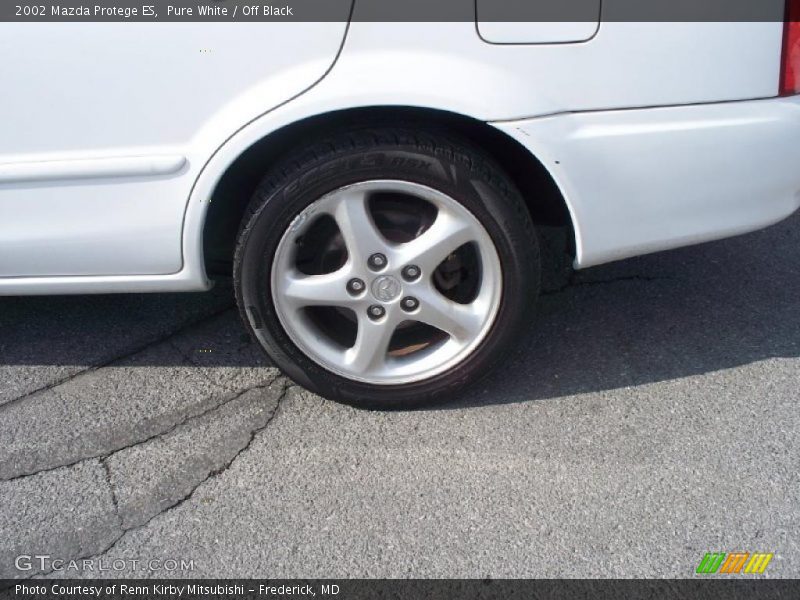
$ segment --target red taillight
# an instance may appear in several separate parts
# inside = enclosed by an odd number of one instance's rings
[[[780,94],[784,96],[800,94],[800,0],[787,0],[786,19],[785,23]]]

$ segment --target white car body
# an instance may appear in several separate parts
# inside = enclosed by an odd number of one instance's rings
[[[211,198],[224,174],[249,147],[296,123],[346,110],[408,107],[437,114],[450,113],[485,124],[519,143],[543,165],[559,188],[572,220],[576,268],[742,233],[775,223],[800,208],[800,98],[778,96],[784,28],[783,22],[595,23],[413,23],[345,22],[336,23],[5,23],[0,26],[0,49],[4,55],[0,114],[0,295],[208,290],[203,238]],[[341,1],[344,16],[351,3]]]

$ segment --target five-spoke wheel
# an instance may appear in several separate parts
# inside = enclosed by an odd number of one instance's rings
[[[485,337],[497,313],[503,289],[499,258],[488,232],[468,210],[448,195],[423,185],[406,181],[378,180],[346,186],[332,192],[308,206],[290,225],[277,248],[271,276],[272,295],[281,324],[298,347],[323,367],[348,378],[375,384],[398,384],[422,380],[442,372],[468,354]],[[307,252],[319,258],[327,251],[340,252],[339,261],[331,260],[331,272],[304,272],[302,261]],[[459,261],[456,283],[449,290],[441,287],[448,261]],[[314,229],[324,217],[333,221],[329,230],[338,243]],[[466,282],[472,288],[459,296],[447,292]],[[395,201],[388,207],[380,202],[387,197]],[[405,236],[398,242],[398,232],[405,226]],[[345,330],[347,321],[352,324],[350,337]],[[337,328],[330,321],[342,321]]]

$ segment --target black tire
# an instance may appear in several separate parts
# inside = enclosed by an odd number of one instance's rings
[[[299,152],[270,171],[259,186],[245,212],[234,257],[234,281],[237,300],[244,323],[275,364],[296,383],[328,399],[368,409],[410,409],[446,400],[481,378],[506,359],[530,324],[539,292],[541,272],[539,247],[536,232],[520,193],[499,167],[482,151],[461,140],[447,135],[392,128],[371,128],[330,137]],[[273,255],[286,229],[303,209],[329,192],[349,184],[376,179],[394,179],[414,182],[435,188],[458,200],[481,222],[493,240],[502,265],[503,294],[496,319],[488,335],[468,357],[448,371],[423,381],[400,385],[372,385],[348,379],[328,371],[304,355],[289,338],[276,315],[269,283]]]

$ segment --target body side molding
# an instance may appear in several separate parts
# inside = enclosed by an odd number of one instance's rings
[[[86,179],[94,179],[128,177],[153,177],[173,174],[179,172],[187,163],[187,157],[180,155],[157,155],[153,156],[131,156],[55,159],[23,161],[0,163],[0,183],[10,183]]]

